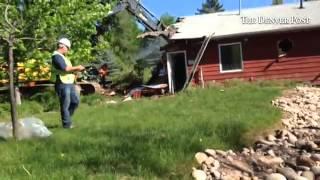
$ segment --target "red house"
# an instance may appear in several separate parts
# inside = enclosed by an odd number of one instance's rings
[[[299,8],[298,4],[290,4],[242,10],[238,12],[225,12],[210,14],[185,17],[175,24],[177,32],[170,37],[170,44],[166,46],[169,83],[171,93],[182,89],[191,72],[193,64],[196,63],[196,58],[202,45],[206,37],[212,36],[208,44],[204,49],[203,55],[199,63],[200,64],[194,68],[198,71],[192,80],[195,82],[200,82],[204,83],[235,78],[251,80],[258,79],[289,79],[301,81],[309,81],[315,83],[320,82],[320,1],[313,1],[309,2],[305,2],[303,8]]]

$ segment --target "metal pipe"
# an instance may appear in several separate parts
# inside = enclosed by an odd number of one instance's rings
[[[242,2],[242,0],[239,0],[239,15],[241,15]]]
[[[206,87],[204,85],[204,81],[203,70],[201,66],[200,69],[200,75],[202,88]]]
[[[303,0],[300,0],[300,9],[304,8],[303,7]]]

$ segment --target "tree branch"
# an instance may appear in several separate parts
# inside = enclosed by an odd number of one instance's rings
[[[17,39],[24,40],[32,40],[41,42],[42,41],[46,40],[45,36],[44,38],[40,38],[26,37],[22,37]]]
[[[2,40],[8,43],[9,43],[9,39],[2,37],[0,37],[0,42]]]
[[[22,40],[38,40],[36,38],[26,37],[23,37],[18,39]]]
[[[3,27],[5,27],[1,30],[4,32],[12,33],[11,32],[9,29],[11,28],[9,26],[4,24]]]
[[[5,19],[6,23],[10,26],[9,27],[15,31],[18,31],[19,33],[19,30],[13,26],[10,22],[8,18],[8,11],[10,7],[11,6],[7,5],[5,11]]]
[[[5,28],[3,29],[10,28],[4,21],[2,22],[0,22],[0,26],[3,26]]]
[[[0,6],[7,6],[7,4],[5,3],[0,3]]]

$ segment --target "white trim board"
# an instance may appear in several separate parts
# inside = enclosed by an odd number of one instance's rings
[[[174,82],[175,81],[173,77],[171,76],[173,76],[172,71],[173,73],[172,66],[172,58],[171,60],[172,55],[176,54],[180,54],[182,53],[184,54],[185,68],[186,75],[186,79],[188,78],[188,74],[187,61],[187,51],[185,50],[181,50],[177,51],[167,52],[167,64],[168,80],[169,88],[169,92],[173,94],[175,93]]]

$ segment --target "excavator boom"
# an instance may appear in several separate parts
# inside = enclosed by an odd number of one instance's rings
[[[137,18],[138,22],[145,26],[146,29],[150,31],[164,31],[166,27],[162,24],[160,20],[159,20],[148,10],[140,3],[140,0],[120,0],[110,13],[109,12],[108,16],[114,15],[124,10],[126,10],[131,14]]]

